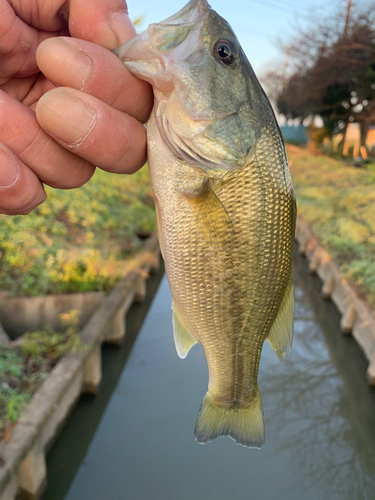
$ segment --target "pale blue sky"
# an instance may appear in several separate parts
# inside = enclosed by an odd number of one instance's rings
[[[324,15],[338,0],[331,1],[315,0],[277,0],[209,0],[210,5],[231,24],[249,60],[258,76],[278,60],[283,60],[284,56],[277,47],[277,38],[280,37],[284,39],[298,22],[302,23],[312,17],[311,7],[314,7],[314,15]],[[130,16],[132,20],[142,14],[146,14],[142,27],[142,31],[151,23],[160,22],[176,12],[186,4],[188,0],[128,0],[128,4]]]

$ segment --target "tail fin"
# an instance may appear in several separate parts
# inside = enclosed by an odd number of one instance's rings
[[[203,444],[221,436],[228,436],[242,446],[260,448],[264,442],[264,425],[261,395],[259,389],[257,388],[255,395],[251,402],[245,408],[232,409],[219,406],[214,403],[211,398],[208,391],[203,400],[198,416],[194,433],[198,442]]]

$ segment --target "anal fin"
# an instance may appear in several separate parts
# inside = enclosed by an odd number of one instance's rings
[[[197,342],[184,323],[178,311],[172,302],[173,316],[173,331],[176,350],[179,357],[183,359],[185,358],[190,350]]]
[[[294,290],[292,277],[289,282],[286,289],[285,294],[280,305],[278,313],[268,335],[267,339],[281,361],[284,361],[291,348],[293,336],[294,312]]]

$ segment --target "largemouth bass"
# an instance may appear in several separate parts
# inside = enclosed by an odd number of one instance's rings
[[[155,99],[153,111],[147,126],[149,167],[157,211],[159,240],[173,299],[173,328],[177,352],[182,359],[196,342],[202,345],[208,363],[209,385],[201,406],[195,428],[196,440],[202,444],[225,434],[246,447],[260,447],[264,441],[263,409],[257,378],[263,342],[267,339],[281,360],[289,352],[292,340],[294,307],[293,286],[291,271],[296,212],[295,198],[284,145],[270,104],[229,24],[210,7],[206,0],[191,0],[180,12],[158,24],[153,25],[115,51],[130,71],[153,86]]]

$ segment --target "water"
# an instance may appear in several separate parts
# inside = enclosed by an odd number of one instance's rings
[[[306,262],[297,256],[295,268],[296,302],[295,338],[292,352],[285,364],[281,364],[267,342],[263,349],[259,380],[265,413],[266,443],[261,450],[242,448],[226,437],[203,446],[194,442],[193,429],[201,400],[207,389],[207,370],[203,352],[199,345],[194,346],[185,360],[178,359],[173,346],[169,287],[164,277],[113,392],[104,383],[102,392],[93,400],[88,398],[80,403],[76,412],[48,457],[49,487],[43,500],[246,500],[253,498],[260,500],[373,500],[375,496],[375,391],[367,385],[365,377],[366,361],[352,338],[342,336],[339,330],[339,315],[334,305],[321,299],[319,279],[308,276]],[[106,409],[94,410],[99,397],[109,402]],[[135,335],[129,341],[128,352]]]

